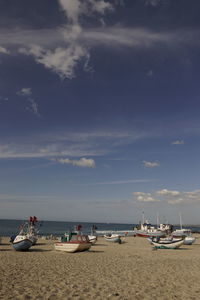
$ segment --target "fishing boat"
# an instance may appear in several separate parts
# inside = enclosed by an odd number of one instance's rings
[[[38,239],[38,235],[37,237],[38,232],[38,228],[36,228],[36,224],[38,221],[36,217],[34,216],[35,217],[30,217],[28,222],[24,222],[20,227],[20,231],[18,235],[15,235],[11,236],[10,241],[12,244],[14,249],[18,251],[24,251],[28,250],[31,246],[35,245]]]
[[[97,235],[96,230],[97,228],[94,224],[91,228],[91,233],[92,234],[88,235],[88,240],[89,238],[90,243],[95,244],[97,241]]]
[[[175,230],[172,232],[172,236],[175,238],[184,238],[184,244],[186,245],[190,245],[194,243],[196,239],[196,238],[192,236],[192,230],[188,228],[183,228],[182,223],[182,218],[181,213],[179,214],[180,220],[180,228]]]
[[[153,248],[160,249],[176,249],[180,247],[184,243],[184,239],[180,238],[182,239],[175,239],[171,238],[173,239],[165,238],[167,239],[148,238],[148,241],[155,247]]]
[[[196,240],[196,238],[191,236],[186,236],[184,239],[184,244],[187,245],[192,245]]]
[[[121,238],[120,235],[116,234],[106,234],[108,235],[104,235],[105,240],[111,242],[120,243],[121,242]]]
[[[27,251],[33,244],[32,240],[26,235],[25,235],[22,233],[21,233],[15,237],[12,243],[13,247],[16,251]]]
[[[89,250],[92,244],[91,243],[89,240],[87,235],[79,234],[78,234],[75,232],[71,233],[65,234],[65,236],[61,238],[61,241],[57,242],[54,244],[55,250],[59,250],[61,251],[68,252],[72,253],[77,252]]]
[[[135,235],[141,237],[161,237],[165,236],[166,232],[161,230],[159,230],[153,226],[152,226],[148,220],[145,221],[144,216],[144,212],[143,214],[143,221],[139,223],[139,225],[134,228]]]
[[[88,238],[91,244],[95,244],[97,241],[97,236],[93,235],[88,235]]]
[[[29,222],[27,223],[25,223],[27,228],[23,228],[25,229],[23,230],[27,232],[27,236],[32,240],[34,246],[37,242],[38,238],[38,233],[39,231],[36,225],[38,221],[37,217],[33,216],[32,218],[30,215]]]

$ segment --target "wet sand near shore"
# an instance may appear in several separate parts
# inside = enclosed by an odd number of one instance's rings
[[[54,241],[40,239],[36,245],[26,252],[16,252],[9,243],[9,238],[2,238],[0,249],[0,299],[8,300],[9,299],[19,300],[38,299],[50,300],[63,299],[125,299],[129,300],[136,299],[161,299],[165,300],[170,299],[200,299],[200,238],[192,245],[183,245],[179,250],[165,250],[167,249],[153,251],[151,246],[146,239],[137,237],[126,237],[124,243],[120,244],[105,241],[104,238],[99,238],[96,245],[92,246],[90,250],[86,252],[74,253],[65,253],[54,250]],[[198,238],[198,233],[194,235]]]

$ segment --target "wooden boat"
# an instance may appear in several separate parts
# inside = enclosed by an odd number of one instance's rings
[[[168,239],[170,238],[164,239],[159,239],[161,240],[152,238],[150,239],[149,237],[148,241],[155,247],[153,248],[160,249],[176,249],[180,247],[184,243],[184,239]]]
[[[121,238],[120,235],[116,234],[107,234],[109,235],[104,235],[105,240],[111,242],[115,242],[118,243],[116,242],[120,243],[121,242]]]
[[[13,247],[16,251],[27,251],[33,244],[31,239],[26,235],[20,235],[20,234],[16,236],[12,243]]]
[[[92,244],[91,243],[89,240],[87,235],[85,235],[74,233],[71,233],[67,234],[63,237],[62,237],[60,242],[57,242],[54,244],[55,250],[58,250],[72,253],[77,252],[89,250]]]

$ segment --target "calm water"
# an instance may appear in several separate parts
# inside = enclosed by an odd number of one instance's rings
[[[77,225],[80,223],[74,222],[67,222],[45,221],[41,221],[43,222],[39,222],[40,227],[39,228],[39,234],[42,235],[51,235],[49,234],[57,235],[61,235],[67,231],[67,230],[72,229]],[[0,236],[10,236],[18,233],[19,231],[20,225],[24,223],[26,221],[22,220],[0,220]],[[104,223],[95,223],[97,230],[109,230],[107,231],[114,230],[119,230],[121,231],[132,230],[134,224],[120,224],[108,223],[110,224]],[[82,232],[86,233],[90,233],[91,228],[94,223],[85,223],[83,222],[79,224],[83,225],[82,226]]]
[[[39,230],[40,235],[49,235],[51,234],[59,236],[61,235],[68,230],[75,228],[73,227],[79,224],[77,222],[66,222],[46,221],[42,221],[44,222],[39,222],[40,226],[40,232]],[[10,236],[18,233],[20,225],[25,222],[22,220],[0,220],[0,236]],[[135,225],[136,224],[126,224],[106,223],[95,223],[95,225],[97,226],[97,230],[102,231],[123,231],[132,230]],[[81,222],[83,223],[79,223],[82,225],[82,231],[85,233],[90,233],[91,228],[94,223],[87,223]],[[184,226],[184,228],[191,228],[193,232],[199,232],[200,234],[200,227],[198,226],[189,226],[191,227]],[[174,226],[175,229],[178,226]]]

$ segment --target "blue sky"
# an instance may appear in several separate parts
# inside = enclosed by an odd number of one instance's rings
[[[198,0],[105,0],[37,0],[33,1],[19,0],[17,7],[14,0],[0,0],[0,179],[0,218],[25,218],[31,215],[37,215],[39,219],[50,220],[136,223],[141,219],[142,211],[154,223],[159,212],[160,220],[178,224],[180,211],[185,223],[199,224],[200,196],[199,176],[200,172],[200,145],[199,94],[200,90],[199,79],[200,22],[199,15],[200,4]]]

